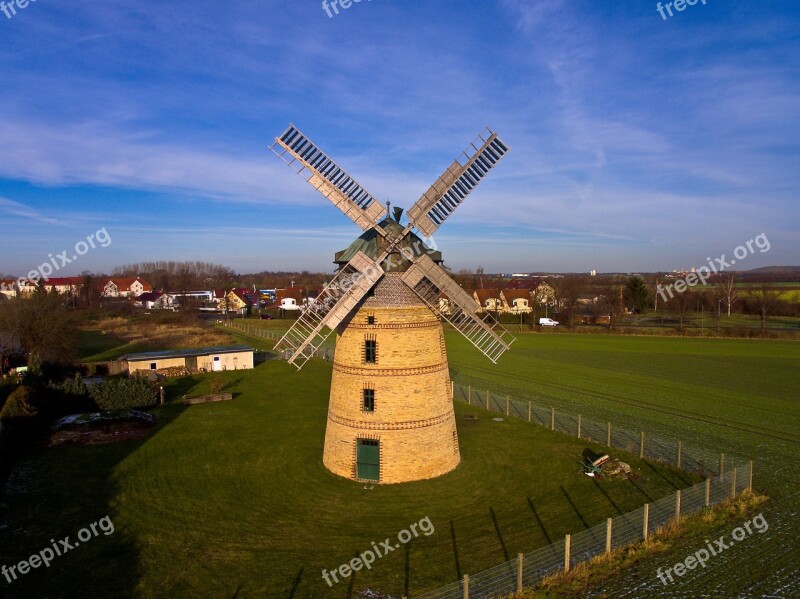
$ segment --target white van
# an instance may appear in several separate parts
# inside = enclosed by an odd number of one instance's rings
[[[554,320],[550,318],[540,318],[538,324],[541,326],[551,326],[555,327],[559,325],[559,322]]]

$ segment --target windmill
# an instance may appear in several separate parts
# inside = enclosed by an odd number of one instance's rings
[[[339,271],[314,302],[308,306],[274,348],[300,370],[333,331],[337,331],[323,462],[334,474],[357,480],[393,483],[432,478],[453,470],[460,462],[460,456],[442,322],[447,321],[492,362],[496,362],[515,339],[488,315],[477,315],[478,303],[443,270],[441,253],[431,248],[412,230],[416,228],[428,239],[507,152],[507,146],[488,128],[480,134],[408,211],[409,224],[401,225],[402,209],[385,207],[292,124],[269,148],[365,231],[349,247],[335,255]]]

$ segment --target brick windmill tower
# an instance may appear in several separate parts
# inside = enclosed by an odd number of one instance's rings
[[[450,471],[460,463],[460,456],[442,322],[448,322],[494,363],[513,343],[513,337],[489,316],[476,315],[477,303],[443,270],[441,253],[431,248],[413,231],[414,227],[429,238],[509,149],[487,128],[448,168],[408,212],[409,224],[401,224],[402,210],[395,207],[393,214],[371,195],[292,124],[270,148],[365,231],[349,247],[335,255],[338,273],[275,346],[300,370],[333,331],[337,332],[323,462],[332,473],[356,480],[395,483],[432,478]]]

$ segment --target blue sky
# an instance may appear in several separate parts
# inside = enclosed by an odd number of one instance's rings
[[[792,1],[706,0],[662,20],[651,0],[362,1],[330,18],[317,0],[152,2],[36,0],[9,19],[1,13],[0,107],[0,273],[21,275],[103,227],[113,243],[92,250],[62,270],[62,274],[109,270],[119,264],[153,259],[204,260],[228,265],[241,272],[287,269],[331,270],[333,253],[347,246],[360,230],[272,154],[267,145],[292,121],[377,197],[408,208],[485,125],[497,131],[512,151],[434,236],[451,269],[484,267],[488,271],[641,271],[701,265],[764,232],[771,251],[749,256],[741,268],[800,263],[800,90],[799,5]]]

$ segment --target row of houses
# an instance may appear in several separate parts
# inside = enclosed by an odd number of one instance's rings
[[[540,305],[553,305],[555,301],[555,292],[551,286],[542,281],[523,288],[495,289],[476,289],[472,294],[479,307],[479,312],[486,312],[512,314],[526,314],[532,312],[534,301]]]
[[[152,285],[142,278],[136,277],[116,277],[97,284],[97,290],[101,296],[109,298],[135,298],[146,292],[152,292]],[[47,292],[56,292],[63,295],[76,295],[85,287],[85,277],[52,277],[42,280],[41,284]],[[7,297],[26,296],[35,292],[41,283],[29,279],[21,278],[19,279],[5,279],[0,282],[0,292]]]
[[[195,291],[172,292],[154,291],[152,285],[141,277],[113,277],[97,286],[99,294],[106,298],[128,298],[135,306],[148,310],[176,310],[189,304],[203,311],[246,314],[256,307],[268,308],[272,307],[288,311],[299,311],[313,302],[321,292],[322,288],[302,288],[298,287],[257,291],[241,287]],[[503,289],[478,289],[471,292],[481,311],[509,314],[526,314],[532,312],[534,301],[541,305],[555,305],[554,289],[543,280],[525,286]],[[53,277],[43,282],[46,290],[65,295],[76,295],[83,287],[86,280],[82,277]],[[0,293],[12,298],[18,294],[25,296],[34,292],[38,284],[26,279],[0,281]],[[443,295],[440,300],[442,310],[446,312],[449,308],[447,298]]]

